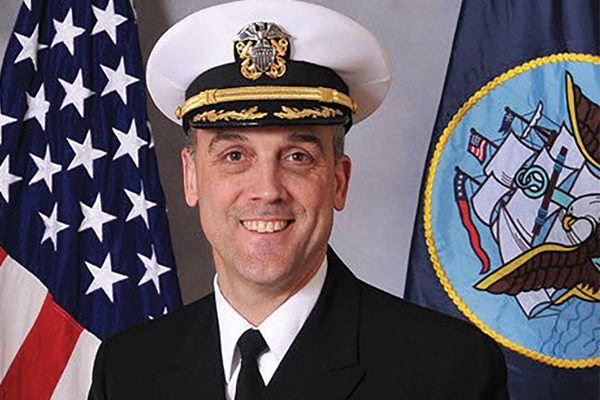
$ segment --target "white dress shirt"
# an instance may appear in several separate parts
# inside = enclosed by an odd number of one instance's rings
[[[228,400],[235,399],[236,384],[241,364],[241,358],[239,350],[236,345],[239,338],[247,329],[254,328],[260,331],[268,346],[268,350],[258,357],[258,366],[265,385],[267,385],[313,308],[324,284],[327,268],[327,262],[326,258],[317,272],[305,286],[292,296],[262,322],[258,327],[254,327],[235,310],[226,300],[220,290],[216,275],[213,283],[220,337],[222,359],[226,385],[225,395]]]

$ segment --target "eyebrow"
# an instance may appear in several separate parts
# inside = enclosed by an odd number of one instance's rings
[[[248,140],[247,136],[235,132],[231,132],[217,131],[215,135],[213,135],[208,147],[208,152],[212,151],[214,146],[220,142],[227,141],[242,142]]]
[[[309,143],[313,144],[317,146],[321,154],[325,153],[324,152],[323,144],[320,138],[311,132],[295,132],[290,136],[290,140],[294,142],[298,142]]]
[[[226,132],[217,130],[210,142],[208,148],[208,152],[212,151],[215,145],[221,142],[227,141],[242,142],[249,141],[247,136],[237,132]],[[291,142],[304,143],[310,143],[316,145],[322,155],[324,152],[323,144],[320,138],[311,132],[294,132],[289,138]]]

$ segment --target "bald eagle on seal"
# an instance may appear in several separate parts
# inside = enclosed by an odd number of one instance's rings
[[[515,295],[526,291],[537,290],[543,288],[570,289],[553,303],[560,304],[573,296],[588,301],[600,301],[600,194],[591,194],[579,198],[572,202],[562,220],[563,226],[571,238],[581,242],[573,246],[569,246],[553,243],[547,243],[531,249],[495,271],[475,285],[475,288],[497,294],[504,294]]]

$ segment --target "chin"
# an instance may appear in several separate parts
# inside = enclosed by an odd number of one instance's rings
[[[298,273],[299,266],[294,266],[294,263],[290,262],[289,258],[281,255],[272,253],[268,255],[255,255],[244,257],[244,262],[236,267],[238,271],[246,280],[262,286],[271,286],[275,287],[285,285],[294,279],[293,277]]]

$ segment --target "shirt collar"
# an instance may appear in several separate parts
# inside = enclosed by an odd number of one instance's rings
[[[324,284],[327,268],[327,256],[323,262],[318,271],[305,286],[288,299],[270,315],[256,328],[260,331],[268,346],[269,350],[278,363],[282,360],[313,308],[318,298]],[[213,282],[221,345],[221,349],[225,378],[228,383],[236,363],[239,362],[239,355],[236,356],[236,345],[239,338],[247,329],[254,327],[238,313],[227,301],[220,290],[216,274]]]

